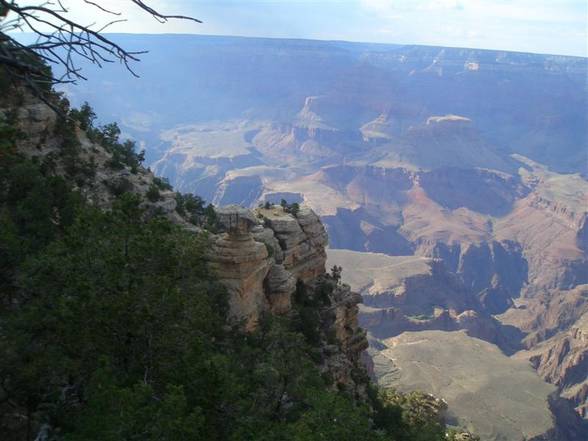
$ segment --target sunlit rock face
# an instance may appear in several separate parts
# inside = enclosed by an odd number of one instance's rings
[[[327,234],[317,215],[310,209],[303,207],[294,215],[287,212],[280,206],[274,206],[252,210],[236,206],[226,206],[218,209],[217,214],[221,227],[226,232],[212,236],[209,254],[211,268],[230,292],[231,312],[234,317],[245,318],[253,327],[262,313],[266,311],[284,313],[290,310],[291,298],[295,292],[297,283],[311,284],[320,276],[325,274]]]
[[[365,332],[359,328],[358,305],[361,301],[360,296],[327,275],[325,270],[327,234],[318,216],[306,206],[292,213],[280,206],[273,205],[268,208],[248,209],[237,206],[220,207],[217,211],[218,222],[224,233],[211,235],[208,256],[210,270],[216,274],[221,284],[225,286],[229,295],[230,315],[233,321],[243,321],[247,330],[253,331],[264,314],[294,314],[298,296],[304,295],[312,299],[324,296],[316,306],[319,317],[317,333],[321,358],[320,367],[340,387],[346,387],[360,395],[365,393],[365,384],[355,381],[353,373],[364,369],[360,357],[368,345]]]
[[[217,214],[221,225],[227,232],[213,238],[209,255],[212,269],[229,292],[230,311],[233,316],[246,319],[248,328],[254,326],[265,307],[265,298],[263,283],[272,263],[268,257],[268,252],[263,243],[256,242],[250,230],[258,223],[255,215],[249,210],[234,206],[219,209]]]

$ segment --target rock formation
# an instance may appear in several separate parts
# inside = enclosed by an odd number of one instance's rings
[[[282,206],[252,210],[234,206],[228,206],[217,209],[218,220],[224,232],[210,237],[211,245],[208,254],[210,269],[216,273],[229,294],[230,314],[234,320],[245,322],[246,330],[254,330],[263,314],[294,314],[296,307],[296,294],[303,291],[310,297],[317,297],[326,291],[327,299],[317,306],[322,370],[332,379],[334,384],[362,393],[362,382],[356,379],[357,372],[363,371],[361,355],[368,345],[365,332],[358,327],[358,305],[361,301],[361,296],[351,291],[349,286],[338,283],[325,273],[327,234],[317,215],[310,209],[303,207],[295,214],[288,213]]]
[[[266,308],[266,301],[263,286],[267,274],[271,266],[271,262],[268,258],[268,252],[264,244],[255,241],[250,230],[257,224],[257,220],[251,211],[234,206],[222,209],[218,211],[219,222],[227,232],[219,236],[213,236],[209,256],[211,269],[218,275],[229,293],[230,310],[233,317],[246,319],[248,329],[254,327],[260,315]]]

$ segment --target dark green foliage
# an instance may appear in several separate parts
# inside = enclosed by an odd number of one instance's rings
[[[63,439],[71,441],[95,440],[97,435],[103,440],[117,441],[123,439],[136,439],[139,433],[145,439],[152,439],[207,441],[205,433],[205,419],[200,408],[190,408],[183,387],[170,386],[158,400],[154,399],[154,391],[151,386],[141,383],[129,388],[117,387],[113,382],[110,369],[98,372],[88,388],[90,394],[93,398],[88,404],[87,410],[80,416],[75,430],[66,434]]]
[[[9,72],[6,71],[8,70],[2,67],[3,68],[0,68],[0,90],[4,91],[9,89],[12,85],[12,83]],[[0,97],[0,102],[4,101],[3,100],[2,101]]]
[[[151,184],[146,194],[147,199],[151,202],[155,202],[159,201],[161,197],[160,193],[159,188],[156,184]]]
[[[291,214],[296,217],[298,213],[300,210],[300,206],[297,202],[290,204],[284,199],[281,199],[280,205],[284,210],[286,212]],[[268,208],[270,207],[265,207]]]
[[[269,209],[273,206],[272,205],[269,201],[266,201],[264,205],[263,205],[265,209]]]
[[[306,285],[300,282],[297,285],[293,304],[296,314],[294,322],[297,330],[302,333],[309,345],[318,346],[321,338],[321,331],[320,327],[321,321],[321,317],[318,308],[330,305],[329,294],[333,291],[321,286],[329,282],[325,280],[321,280],[317,285],[314,290],[310,290]]]
[[[135,142],[128,139],[121,143],[119,139],[121,133],[120,129],[116,123],[105,124],[101,129],[94,129],[93,140],[101,144],[112,156],[108,162],[108,166],[116,170],[120,170],[128,166],[132,173],[137,173],[139,168],[144,160],[145,151],[138,152],[134,151],[136,146]]]
[[[143,223],[139,197],[126,193],[109,214],[77,204],[77,216],[72,204],[65,203],[76,195],[57,178],[45,177],[35,171],[30,161],[15,159],[12,167],[2,167],[2,188],[9,190],[2,194],[2,258],[3,270],[3,294],[10,294],[10,302],[5,297],[2,316],[0,376],[2,383],[1,395],[10,397],[12,406],[17,405],[37,424],[46,419],[65,433],[72,433],[70,439],[117,439],[121,432],[133,434],[149,420],[152,439],[160,439],[158,432],[179,440],[185,435],[199,432],[203,417],[193,398],[189,404],[181,386],[187,381],[186,365],[195,369],[214,354],[213,340],[220,338],[225,320],[226,304],[223,293],[208,276],[202,258],[203,240],[160,219]],[[48,209],[26,210],[26,206],[42,207],[38,188],[49,188],[49,193],[43,194]],[[63,208],[73,208],[60,216],[61,223],[56,222],[54,211]],[[55,193],[64,200],[48,197]],[[0,408],[3,417],[9,409]]]
[[[325,306],[330,304],[330,297],[336,287],[338,283],[335,279],[325,273],[318,281],[316,285],[315,289],[313,293],[315,305],[321,305]]]
[[[78,194],[70,190],[70,186],[63,178],[54,176],[45,177],[42,172],[42,167],[32,161],[26,160],[6,148],[0,156],[0,293],[4,296],[0,301],[6,304],[14,295],[12,288],[17,269],[27,256],[40,250],[57,237],[69,226],[73,224],[76,211],[82,202]]]
[[[133,185],[128,179],[124,177],[119,178],[114,180],[108,181],[104,181],[104,183],[111,193],[112,195],[117,197],[122,195],[125,193],[129,192],[133,189]]]
[[[15,152],[15,142],[18,138],[23,136],[21,135],[14,125],[16,116],[13,112],[12,114],[8,113],[10,114],[0,117],[0,161],[7,156],[5,155],[14,154]]]
[[[214,233],[218,232],[219,228],[218,221],[218,217],[215,210],[213,205],[209,203],[204,210],[205,225],[207,229]]]
[[[369,391],[370,400],[374,409],[374,422],[377,427],[390,434],[395,441],[446,441],[446,429],[442,419],[446,407],[445,403],[429,395],[418,392],[403,394],[391,389],[380,391],[372,387]]]
[[[300,207],[298,203],[294,203],[290,205],[290,213],[294,215],[294,216],[298,216],[297,215],[300,209]]]
[[[88,103],[84,102],[79,109],[72,109],[69,114],[70,118],[78,122],[82,130],[87,131],[92,130],[94,126],[94,122],[96,118],[96,115],[94,111]]]
[[[162,178],[158,177],[154,177],[153,182],[160,190],[169,191],[171,191],[173,188],[168,179],[163,177]]]
[[[181,216],[188,217],[193,223],[197,224],[197,217],[203,215],[204,211],[205,202],[200,196],[194,195],[190,193],[184,194],[178,192],[176,195],[177,208],[176,209]]]
[[[308,440],[341,441],[354,441],[359,440],[372,441],[389,439],[384,434],[374,431],[369,420],[370,413],[367,406],[355,406],[343,396],[336,393],[320,392],[311,398],[310,403],[311,407],[294,425],[296,434],[293,440],[300,441]]]
[[[190,222],[195,225],[203,227],[212,232],[217,232],[219,228],[217,215],[213,205],[211,204],[205,205],[205,201],[201,197],[190,193],[184,194],[177,192],[176,195],[176,211]]]
[[[63,165],[68,176],[74,180],[80,171],[80,167],[83,163],[80,159],[81,149],[81,144],[77,136],[75,123],[73,119],[67,118],[58,118],[55,128],[55,134],[60,137],[61,142],[58,156],[61,164]]]
[[[72,109],[69,113],[68,118],[65,124],[73,124],[77,123],[81,129],[85,131],[89,139],[103,146],[112,156],[108,162],[108,166],[116,170],[120,170],[128,166],[132,173],[137,173],[144,159],[145,151],[136,152],[136,143],[130,140],[120,141],[121,130],[116,123],[107,124],[99,128],[95,128],[94,124],[96,117],[95,113],[86,101],[79,109]]]

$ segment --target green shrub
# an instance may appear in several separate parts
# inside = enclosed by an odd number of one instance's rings
[[[103,146],[112,156],[107,162],[107,166],[118,171],[128,166],[133,174],[137,173],[144,160],[145,151],[136,152],[136,143],[131,140],[120,141],[121,130],[116,123],[110,123],[98,128],[94,126],[96,115],[93,109],[86,102],[78,109],[73,109],[69,111],[68,118],[64,124],[78,123],[81,129],[85,131],[90,140]],[[74,135],[76,140],[75,130],[70,130]]]
[[[160,190],[169,191],[171,191],[173,188],[168,179],[163,177],[154,177],[153,182]]]
[[[190,193],[184,194],[176,192],[176,211],[182,216],[195,225],[199,225],[202,223],[202,219],[204,215],[204,200],[198,196]]]
[[[156,202],[160,200],[161,198],[160,192],[158,186],[154,184],[151,184],[146,194],[147,199],[151,202]]]
[[[133,190],[133,186],[131,182],[127,179],[123,177],[121,177],[111,181],[104,181],[105,185],[111,193],[113,195],[117,197],[121,196],[124,194]]]
[[[268,243],[264,243],[265,246],[268,254],[269,259],[270,258],[274,256],[274,248],[270,245]]]
[[[94,127],[94,122],[96,119],[96,115],[94,111],[88,103],[89,102],[84,102],[79,109],[72,109],[69,114],[69,117],[73,120],[79,123],[80,128],[85,131],[92,130]],[[93,135],[90,131],[89,136]]]

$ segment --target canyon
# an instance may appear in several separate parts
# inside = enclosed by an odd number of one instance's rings
[[[335,321],[338,335],[354,355],[365,343],[355,321],[368,331],[371,374],[382,384],[406,390],[421,389],[446,399],[456,423],[478,432],[484,440],[521,439],[585,440],[588,391],[587,289],[588,279],[588,176],[587,64],[584,58],[450,48],[220,37],[118,35],[127,46],[153,48],[139,68],[143,81],[123,78],[109,65],[99,75],[90,70],[87,84],[63,88],[71,102],[90,101],[105,120],[116,120],[125,134],[140,143],[155,174],[165,176],[180,191],[196,193],[217,206],[227,233],[214,239],[212,266],[226,276],[225,284],[234,293],[232,307],[253,326],[261,311],[287,311],[298,280],[309,285],[326,267],[343,266],[343,280],[351,290],[337,294]],[[278,206],[263,208],[266,201],[278,205],[282,199],[303,207],[295,217]],[[354,290],[364,298],[357,317],[354,308],[359,299]],[[345,368],[338,373],[343,383],[351,380]]]

